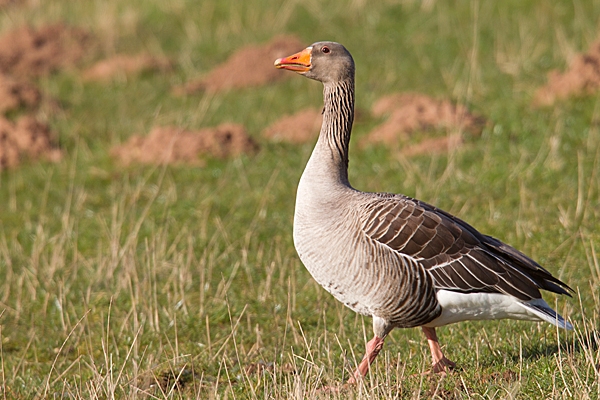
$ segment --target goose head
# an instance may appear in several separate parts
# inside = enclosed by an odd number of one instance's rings
[[[287,57],[277,59],[274,64],[276,68],[290,70],[324,83],[331,83],[354,79],[354,62],[352,56],[344,46],[335,42],[317,42],[303,50]]]

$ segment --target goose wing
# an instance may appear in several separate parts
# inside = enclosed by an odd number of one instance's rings
[[[572,289],[552,275],[537,263],[517,250],[490,236],[484,235],[465,222],[454,216],[424,202],[400,195],[382,194],[374,194],[366,207],[362,227],[366,235],[405,257],[410,257],[432,274],[436,288],[466,293],[486,292],[508,294],[525,301],[542,297],[538,289],[544,289],[552,292],[569,295],[568,291]]]

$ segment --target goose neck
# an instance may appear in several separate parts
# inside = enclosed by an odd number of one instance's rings
[[[315,151],[327,158],[327,162],[334,164],[327,166],[329,170],[338,176],[338,179],[349,185],[348,180],[348,154],[349,144],[354,115],[354,80],[348,80],[332,83],[328,83],[324,84],[324,100],[323,121],[319,137]]]

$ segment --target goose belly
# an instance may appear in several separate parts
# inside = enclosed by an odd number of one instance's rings
[[[428,327],[437,327],[453,323],[470,320],[516,319],[519,320],[542,321],[540,317],[529,310],[517,299],[511,296],[498,293],[461,293],[444,290],[437,291],[437,299],[442,309],[441,315],[429,323],[424,325]]]
[[[372,305],[368,300],[369,286],[354,267],[352,260],[347,258],[348,250],[339,251],[340,247],[333,244],[333,240],[326,244],[311,244],[295,238],[295,247],[300,259],[315,281],[340,302],[356,312],[365,315],[372,315]]]
[[[361,229],[361,218],[355,214],[364,200],[356,191],[348,189],[341,191],[344,196],[342,202],[334,195],[330,198],[324,196],[322,191],[306,188],[303,175],[299,186],[294,221],[294,244],[301,261],[316,281],[339,301],[354,311],[364,315],[379,317],[398,327],[414,327],[430,321],[438,315],[440,310],[435,295],[432,278],[425,270],[386,247],[369,239]],[[340,202],[341,206],[332,206]]]
[[[295,234],[294,239],[297,252],[304,265],[316,281],[339,301],[354,311],[364,315],[379,317],[398,327],[411,327],[420,326],[430,321],[439,315],[440,309],[436,299],[432,281],[424,270],[409,265],[394,252],[383,251],[364,241],[341,234],[320,237],[318,230],[312,230],[310,235]]]

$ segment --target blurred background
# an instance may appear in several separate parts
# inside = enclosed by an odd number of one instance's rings
[[[395,330],[365,383],[331,398],[598,398],[600,391],[599,315],[600,308],[599,176],[600,3],[593,1],[377,1],[136,1],[0,0],[0,388],[3,398],[312,398],[320,386],[343,381],[361,358],[366,340],[371,334],[371,321],[346,310],[314,282],[295,254],[291,236],[296,185],[319,132],[322,85],[273,68],[273,61],[323,39],[343,43],[356,59],[357,111],[350,152],[350,181],[360,190],[402,193],[432,203],[530,255],[577,291],[572,299],[544,297],[577,327],[574,332],[557,332],[551,325],[509,321],[457,324],[439,330],[447,353],[462,369],[444,379],[419,375],[430,367],[427,347],[418,330]]]

